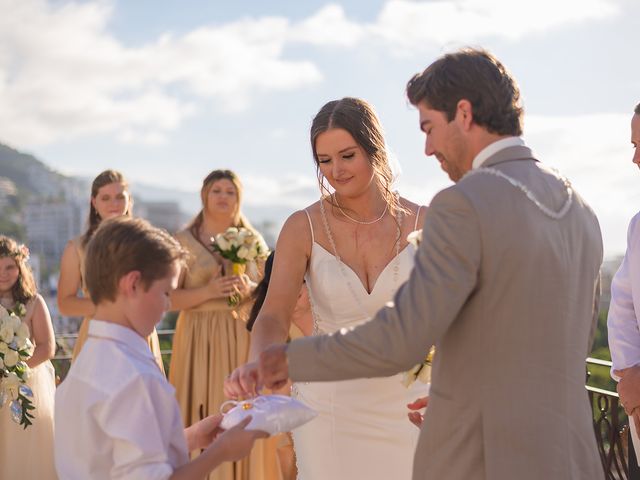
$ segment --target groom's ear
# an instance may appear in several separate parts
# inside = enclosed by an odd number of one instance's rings
[[[456,108],[455,120],[464,131],[468,131],[470,129],[473,122],[473,110],[471,102],[466,99],[462,99],[458,101]]]

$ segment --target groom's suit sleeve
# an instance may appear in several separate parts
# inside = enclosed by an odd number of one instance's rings
[[[323,381],[388,376],[410,368],[421,361],[429,350],[445,333],[476,286],[481,256],[481,233],[477,215],[471,204],[461,191],[454,186],[439,193],[433,200],[426,214],[422,241],[415,258],[415,264],[409,279],[397,292],[393,304],[382,308],[371,321],[352,330],[345,329],[330,336],[309,337],[292,341],[287,348],[290,377],[295,381]]]

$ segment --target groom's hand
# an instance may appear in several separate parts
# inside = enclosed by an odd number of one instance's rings
[[[259,369],[259,378],[265,387],[275,390],[279,389],[285,386],[289,378],[288,363],[288,359],[286,353],[286,344],[272,346],[263,351],[260,356]]]
[[[632,416],[632,412],[640,406],[640,366],[635,366],[618,371],[614,371],[615,374],[621,377],[621,378],[617,386],[617,390],[620,397],[620,402],[628,416]]]

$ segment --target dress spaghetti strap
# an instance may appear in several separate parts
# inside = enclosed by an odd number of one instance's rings
[[[416,213],[416,217],[414,226],[414,230],[417,230],[418,228],[418,223],[419,219],[420,211],[422,207],[423,206],[419,205]]]
[[[310,228],[312,240],[312,244],[315,243],[314,232],[311,219],[307,209],[304,209],[304,211],[307,217]]]

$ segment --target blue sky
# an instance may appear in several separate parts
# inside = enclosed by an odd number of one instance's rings
[[[635,51],[640,8],[635,0],[547,0],[527,1],[485,0],[306,2],[106,1],[0,0],[0,142],[34,154],[63,173],[92,177],[105,168],[118,168],[135,182],[195,192],[208,171],[215,168],[234,168],[246,183],[246,204],[299,209],[319,196],[307,138],[311,118],[327,100],[356,95],[370,101],[378,110],[388,142],[401,169],[397,188],[408,198],[425,203],[450,182],[434,160],[423,156],[423,139],[417,127],[417,115],[403,97],[407,79],[443,53],[464,45],[483,46],[494,52],[519,80],[525,103],[525,138],[541,160],[560,169],[594,208],[601,222],[607,255],[624,251],[627,222],[640,205],[639,172],[632,165],[629,123],[633,107],[640,101],[640,79]]]

